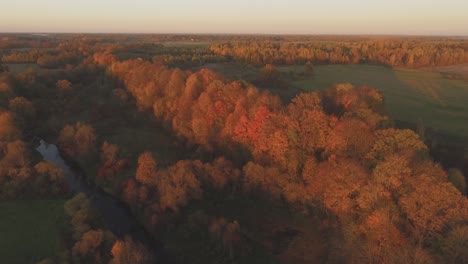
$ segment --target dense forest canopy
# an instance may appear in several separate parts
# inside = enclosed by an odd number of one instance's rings
[[[348,254],[357,259],[365,258],[371,251],[372,258],[398,262],[403,259],[389,259],[394,248],[404,245],[414,253],[420,250],[418,244],[446,230],[465,225],[468,215],[466,198],[447,181],[447,174],[427,157],[427,148],[416,133],[409,130],[397,130],[390,127],[388,119],[383,112],[383,97],[375,90],[343,83],[323,93],[300,94],[287,106],[283,106],[276,97],[240,83],[224,83],[221,77],[212,72],[204,70],[194,73],[188,73],[141,61],[128,61],[110,65],[111,72],[123,80],[129,91],[134,95],[141,110],[153,110],[157,118],[170,124],[173,130],[190,142],[221,150],[221,154],[232,155],[234,160],[245,156],[243,151],[236,153],[236,146],[247,149],[252,156],[242,168],[242,185],[246,191],[259,191],[273,197],[286,199],[291,205],[313,206],[321,205],[335,215],[344,230],[356,228],[360,225],[366,225],[371,221],[387,221],[384,215],[391,214],[395,217],[392,221],[378,224],[374,231],[368,225],[366,232],[362,229],[352,237],[347,237],[349,245],[370,243],[361,251],[343,246],[341,253]],[[376,241],[360,240],[364,237],[370,238],[382,228],[395,236],[393,241],[386,237],[385,243],[376,236]],[[437,193],[441,195],[456,195],[442,200],[422,202],[423,193]],[[422,239],[412,245],[410,237]],[[186,191],[193,192],[192,187],[187,186]],[[159,183],[158,189],[165,185]]]
[[[385,97],[377,88],[340,83],[322,91],[300,92],[287,102],[267,89],[261,89],[246,80],[233,80],[206,68],[195,70],[193,66],[211,62],[226,63],[238,61],[263,67],[257,82],[264,86],[277,85],[279,72],[274,65],[289,64],[305,64],[312,77],[314,64],[383,64],[388,66],[414,68],[458,64],[468,62],[467,46],[465,40],[430,38],[299,36],[79,35],[39,36],[7,35],[1,45],[4,63],[37,63],[42,69],[15,73],[1,67],[0,80],[0,201],[6,202],[23,199],[65,198],[62,238],[64,242],[57,252],[40,263],[159,263],[162,258],[154,248],[156,244],[113,234],[92,202],[93,196],[80,193],[71,198],[61,168],[34,155],[35,137],[41,137],[57,144],[65,157],[82,167],[88,182],[121,200],[152,240],[162,242],[169,258],[177,263],[308,263],[312,262],[347,263],[468,263],[466,247],[468,239],[468,203],[465,178],[461,170],[454,168],[447,171],[430,156],[431,147],[424,143],[421,132],[395,127],[393,119],[386,112]]]

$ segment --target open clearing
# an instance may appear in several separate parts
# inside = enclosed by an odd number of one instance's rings
[[[60,245],[59,240],[59,232],[64,220],[64,200],[25,200],[23,201],[9,201],[0,203],[0,210],[2,214],[0,217],[0,263],[16,264],[35,263],[56,253]]]
[[[430,127],[441,133],[460,138],[468,139],[468,80],[456,80],[443,78],[441,74],[427,71],[402,69],[393,69],[381,66],[363,65],[328,65],[328,66],[315,66],[315,78],[299,79],[291,82],[292,87],[308,90],[324,89],[340,82],[348,82],[358,85],[365,85],[379,89],[385,95],[386,107],[390,115],[395,119],[407,122],[414,123],[421,121],[425,127]]]

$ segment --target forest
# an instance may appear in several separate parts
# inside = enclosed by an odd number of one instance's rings
[[[414,68],[460,64],[468,62],[466,42],[457,40],[440,42],[436,41],[420,40],[379,39],[375,40],[341,41],[291,42],[260,42],[256,41],[250,42],[230,42],[212,45],[210,49],[215,53],[235,59],[258,65],[271,64],[303,64],[307,62],[315,64],[380,64],[392,67]]]
[[[0,217],[0,263],[7,263],[301,263],[468,263],[468,205],[466,181],[468,170],[467,108],[465,104],[468,94],[468,40],[460,38],[413,37],[341,36],[94,34],[1,34],[0,39],[0,208],[9,217]],[[360,71],[392,72],[391,78],[398,78],[398,89],[388,85],[389,81],[340,77],[339,67]],[[334,70],[331,84],[325,79],[327,69]],[[439,87],[427,87],[431,77]]]

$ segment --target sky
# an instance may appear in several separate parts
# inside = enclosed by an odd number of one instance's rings
[[[0,0],[0,32],[36,32],[111,33],[220,33],[269,34],[380,34],[413,35],[447,35],[468,36],[468,0],[393,0],[389,1],[377,0],[307,0],[233,0],[229,1],[217,0],[125,0]]]

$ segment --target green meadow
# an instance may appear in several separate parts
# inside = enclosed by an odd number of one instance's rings
[[[3,65],[9,66],[8,67],[11,72],[16,74],[26,72],[29,70],[37,70],[41,68],[36,64],[34,63],[20,63],[16,64],[12,63],[8,63]]]
[[[13,201],[0,202],[0,211],[2,212],[0,218],[0,262],[11,264],[24,264],[35,263],[58,252],[60,245],[60,229],[63,225],[65,220],[64,211],[64,200],[17,200]]]
[[[459,138],[468,139],[468,81],[461,79],[449,79],[440,73],[427,70],[393,69],[381,66],[365,65],[328,65],[315,67],[315,76],[311,78],[298,78],[290,82],[291,87],[307,91],[324,89],[340,82],[348,82],[360,86],[368,86],[376,88],[384,94],[388,113],[395,119],[411,123],[421,122],[426,127],[431,128],[440,133]],[[289,67],[281,67],[284,72]]]

